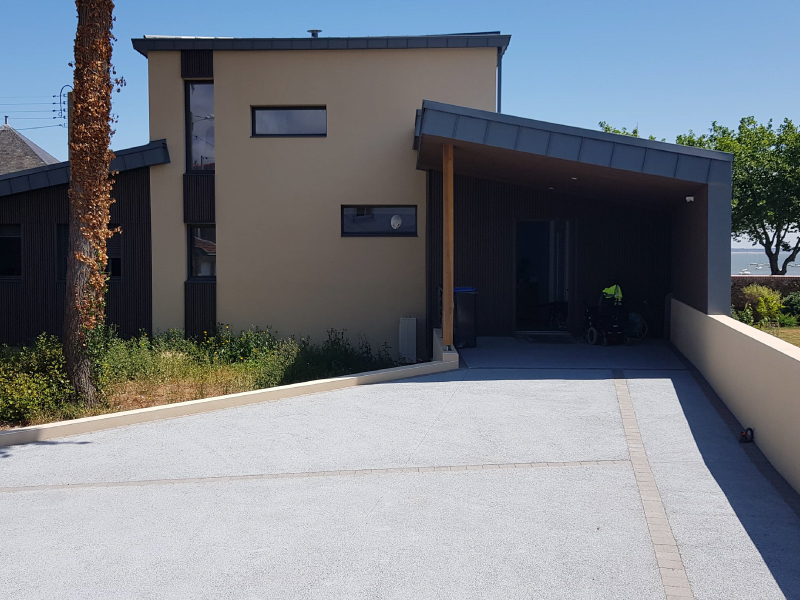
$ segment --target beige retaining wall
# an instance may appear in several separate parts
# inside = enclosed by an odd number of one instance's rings
[[[796,490],[800,493],[800,349],[782,340],[725,316],[704,314],[673,299],[671,321],[671,341],[698,369],[743,426],[754,428],[755,442],[770,462]]]

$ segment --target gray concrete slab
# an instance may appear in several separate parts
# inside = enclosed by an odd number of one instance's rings
[[[463,370],[434,376],[354,388],[137,425],[55,440],[46,443],[0,449],[0,487],[152,479],[168,479],[250,474],[516,462],[611,460],[628,458],[612,384],[598,372],[538,371],[488,372]]]
[[[0,598],[51,598],[665,598],[664,590],[630,464],[559,467],[564,462],[625,460],[629,457],[610,369],[625,368],[638,428],[693,591],[697,598],[800,598],[800,522],[745,454],[681,362],[664,343],[605,349],[576,344],[518,345],[508,340],[466,355],[477,368],[126,427],[26,446],[0,448],[0,487],[78,484],[82,487],[0,493]],[[511,463],[546,463],[524,468],[238,480],[224,477],[314,471]],[[108,482],[129,482],[123,487],[101,487]]]
[[[695,595],[699,599],[739,598],[746,589],[748,596],[766,599],[800,599],[800,519],[756,468],[689,372],[646,372],[626,373],[646,452]]]
[[[0,495],[0,513],[6,526],[0,541],[0,588],[8,598],[154,598],[398,598],[544,598],[572,600],[607,598],[641,600],[664,598],[631,468],[624,466],[405,474],[73,490]]]

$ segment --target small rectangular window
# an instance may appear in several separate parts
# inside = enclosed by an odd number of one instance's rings
[[[188,81],[186,85],[186,117],[187,155],[187,172],[213,172],[215,168],[214,97],[214,91],[213,82],[205,81]]]
[[[399,206],[360,205],[356,206],[342,206],[341,222],[342,236],[379,236],[394,237],[417,236],[417,220],[416,215],[417,209],[416,205],[406,206]]]
[[[57,281],[66,281],[67,261],[69,249],[69,226],[66,224],[58,224],[56,234],[57,245],[56,248],[56,277]],[[111,281],[119,281],[122,277],[121,241],[119,232],[107,240],[106,247],[106,251],[108,259],[106,271]],[[120,226],[117,224],[109,224],[109,229],[113,229]]]
[[[216,233],[215,226],[191,226],[188,228],[189,234],[189,268],[190,278],[196,278],[207,279],[216,277]]]
[[[252,107],[252,137],[323,137],[327,135],[327,112],[326,107],[314,106],[316,107]]]
[[[0,225],[0,279],[16,279],[22,277],[22,258],[21,229],[21,225]]]

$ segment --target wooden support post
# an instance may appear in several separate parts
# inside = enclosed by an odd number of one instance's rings
[[[454,182],[453,159],[453,145],[444,143],[443,148],[443,271],[442,314],[442,342],[445,347],[453,346],[454,306]]]

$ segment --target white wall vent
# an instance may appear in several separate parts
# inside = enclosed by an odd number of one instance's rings
[[[415,364],[417,360],[416,349],[416,333],[417,329],[416,322],[416,318],[401,318],[399,326],[399,354],[400,360],[408,363]]]

